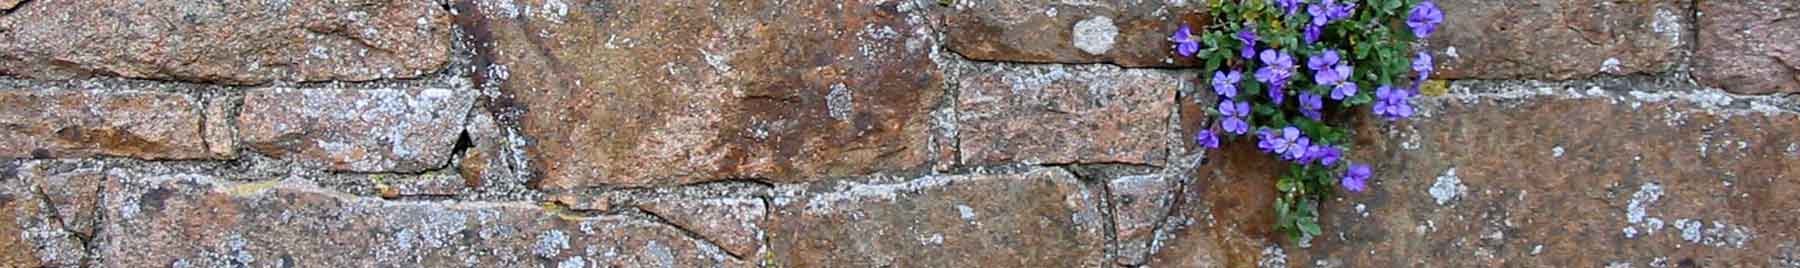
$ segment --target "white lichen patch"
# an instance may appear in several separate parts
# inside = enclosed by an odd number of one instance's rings
[[[1647,212],[1647,208],[1662,197],[1663,193],[1663,188],[1657,183],[1652,182],[1641,185],[1639,191],[1633,194],[1627,206],[1627,219],[1629,223],[1636,224],[1644,222]]]
[[[1754,231],[1747,227],[1728,223],[1724,221],[1715,221],[1709,226],[1705,224],[1704,220],[1692,219],[1677,219],[1674,224],[1675,228],[1679,229],[1682,240],[1695,244],[1714,247],[1742,248],[1755,237]]]
[[[966,221],[974,221],[977,216],[972,207],[965,205],[960,204],[955,206],[961,218]]]
[[[1442,175],[1438,176],[1433,184],[1429,189],[1428,192],[1438,205],[1445,205],[1456,198],[1461,192],[1466,190],[1466,187],[1462,185],[1454,167],[1446,170]]]
[[[1119,30],[1111,18],[1103,16],[1097,16],[1075,23],[1073,30],[1073,40],[1074,46],[1083,51],[1088,53],[1097,55],[1104,54],[1109,51],[1114,46]]]
[[[837,83],[832,85],[827,96],[827,103],[829,116],[835,119],[846,121],[850,120],[854,109],[853,93],[843,83]]]
[[[1622,63],[1619,59],[1615,58],[1609,58],[1601,63],[1600,71],[1608,73],[1618,74],[1622,72]]]
[[[1565,152],[1565,149],[1561,146],[1556,146],[1552,148],[1552,153],[1553,157],[1555,157],[1559,158],[1563,156]]]

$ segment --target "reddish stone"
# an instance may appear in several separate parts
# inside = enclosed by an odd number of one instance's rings
[[[362,267],[388,265],[420,267],[510,267],[533,266],[578,267],[747,267],[751,264],[726,255],[717,247],[688,236],[678,228],[635,217],[607,215],[587,216],[547,210],[529,203],[444,202],[391,202],[373,198],[349,196],[296,181],[235,183],[203,175],[167,175],[133,174],[107,181],[105,228],[110,234],[97,251],[105,267],[147,267],[176,266],[207,267],[241,265],[256,267]]]
[[[86,0],[77,1],[37,0],[0,16],[0,74],[46,79],[66,79],[92,75],[234,84],[256,84],[271,81],[358,81],[385,78],[408,78],[436,71],[447,63],[450,44],[450,13],[434,0],[382,0],[351,2],[312,0],[274,1]],[[12,4],[0,3],[0,9],[11,8]]]
[[[1682,48],[1691,47],[1691,8],[1687,0],[1612,1],[1594,0],[1534,0],[1512,1],[1468,0],[1437,0],[1437,4],[1444,15],[1444,22],[1427,41],[1438,65],[1436,79],[1579,79],[1601,74],[1659,73],[1669,71],[1682,61]]]
[[[1698,1],[1698,8],[1703,15],[1699,17],[1699,42],[1694,73],[1695,78],[1706,85],[1721,88],[1735,93],[1750,94],[1789,93],[1800,92],[1800,20],[1792,19],[1793,14],[1800,13],[1800,2],[1759,0],[1733,0],[1729,1]]]
[[[94,156],[116,156],[155,160],[172,159],[200,159],[212,157],[202,132],[202,105],[191,96],[175,93],[139,91],[54,90],[17,90],[0,92],[0,119],[0,146],[0,158],[82,158]]]
[[[1191,190],[1180,215],[1202,223],[1175,230],[1176,236],[1151,261],[1151,266],[1183,266],[1201,260],[1233,267],[1273,261],[1265,251],[1276,245],[1285,248],[1286,264],[1356,267],[1449,266],[1459,267],[1566,266],[1578,267],[1633,266],[1753,267],[1779,263],[1800,230],[1800,222],[1789,212],[1800,211],[1800,199],[1789,198],[1800,184],[1787,178],[1800,177],[1800,141],[1788,134],[1800,130],[1800,118],[1790,112],[1753,107],[1785,107],[1790,104],[1778,99],[1736,99],[1705,92],[1603,94],[1586,97],[1535,96],[1527,89],[1498,98],[1461,95],[1417,100],[1422,117],[1385,127],[1372,119],[1358,123],[1358,148],[1349,159],[1373,163],[1376,173],[1371,192],[1348,194],[1323,206],[1325,233],[1305,249],[1269,230],[1273,177],[1283,164],[1254,150],[1251,142],[1231,143],[1198,171],[1205,176]]]
[[[1037,66],[1004,64],[987,66],[980,65],[961,80],[957,107],[958,139],[963,163],[967,165],[988,165],[1015,162],[1054,164],[1069,163],[1125,163],[1159,165],[1167,162],[1169,119],[1173,114],[1176,90],[1183,87],[1185,82],[1178,73],[1153,70],[1126,69],[1105,65],[1064,66],[1060,65]]]
[[[442,167],[448,163],[456,140],[462,132],[465,119],[476,97],[473,92],[438,89],[380,89],[372,90],[261,88],[246,93],[242,111],[238,118],[240,135],[248,147],[265,154],[331,170],[369,172],[415,172]]]
[[[762,199],[754,198],[743,198],[721,197],[700,199],[686,198],[668,198],[649,201],[638,204],[638,208],[668,220],[672,224],[694,232],[707,240],[719,245],[734,256],[753,257],[763,245],[764,236],[762,227],[765,223],[768,210]]]
[[[1112,63],[1129,67],[1166,66],[1195,66],[1199,60],[1175,56],[1169,37],[1184,23],[1200,30],[1206,11],[1201,1],[1124,1],[1120,0],[1072,2],[1013,0],[989,0],[985,1],[957,1],[947,8],[945,19],[946,46],[960,55],[976,60],[1049,63]]]
[[[786,267],[1095,267],[1108,265],[1104,253],[1106,243],[1104,217],[1100,212],[1100,192],[1084,185],[1068,172],[1057,168],[1040,168],[1021,173],[985,175],[934,176],[893,184],[855,184],[833,188],[822,184],[795,190],[797,195],[777,197],[775,203],[777,214],[772,217],[770,245],[776,265]]]
[[[930,112],[942,101],[943,79],[930,57],[936,42],[918,1],[837,2],[833,1],[657,1],[586,1],[572,5],[491,0],[458,0],[459,22],[479,42],[477,81],[496,81],[510,98],[502,103],[523,110],[520,132],[532,142],[525,146],[543,189],[561,189],[608,185],[672,185],[733,178],[754,178],[788,182],[888,171],[927,169],[940,152],[931,149]]]

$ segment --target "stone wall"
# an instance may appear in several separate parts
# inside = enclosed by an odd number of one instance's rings
[[[1370,192],[1343,195],[1323,208],[1327,235],[1291,242],[1270,230],[1274,161],[1240,140],[1213,152],[1197,151],[1189,136],[1204,125],[1205,96],[1183,95],[1196,89],[1195,61],[1171,58],[1165,37],[1179,21],[1198,22],[1203,9],[1196,1],[863,0],[859,1],[366,0],[357,1],[0,0],[0,208],[0,267],[1522,267],[1800,267],[1800,99],[1800,3],[1770,0],[1522,1],[1438,0],[1450,19],[1424,48],[1438,58],[1450,93],[1416,99],[1421,117],[1393,124],[1353,114],[1358,150],[1350,154],[1378,170]]]

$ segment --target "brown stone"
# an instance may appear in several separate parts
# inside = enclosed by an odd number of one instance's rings
[[[458,0],[459,22],[479,44],[477,81],[500,81],[502,91],[512,96],[504,104],[522,108],[521,133],[532,141],[526,148],[543,189],[570,188],[604,185],[670,185],[733,178],[755,178],[787,182],[881,171],[926,169],[931,158],[930,113],[942,98],[943,79],[930,57],[936,43],[918,1],[837,2],[833,1],[586,1],[565,7],[560,1]]]
[[[977,60],[1052,63],[1111,63],[1131,67],[1162,66],[1195,66],[1199,61],[1175,56],[1169,36],[1184,22],[1198,30],[1206,11],[1201,1],[1125,1],[1119,0],[1074,2],[1015,0],[994,0],[990,1],[958,1],[949,8],[945,17],[948,48],[963,56]]]
[[[1013,162],[1040,163],[1123,163],[1161,165],[1167,161],[1169,121],[1174,109],[1175,92],[1186,83],[1179,73],[1155,70],[1123,69],[1108,65],[1028,65],[998,64],[981,67],[961,79],[957,106],[958,138],[963,163],[969,165],[986,165]]]
[[[1678,0],[1620,1],[1585,0],[1565,1],[1553,0],[1500,1],[1478,0],[1438,0],[1438,4],[1446,19],[1428,41],[1438,66],[1435,78],[1450,79],[1577,79],[1602,74],[1658,73],[1672,70],[1683,61],[1680,50],[1692,44],[1690,1]]]
[[[138,91],[99,91],[50,89],[46,90],[17,90],[0,92],[0,119],[0,140],[0,158],[81,158],[95,156],[116,156],[156,160],[169,159],[199,159],[211,157],[202,136],[202,105],[192,96],[177,93]]]
[[[1118,245],[1118,264],[1132,266],[1143,264],[1149,252],[1149,248],[1155,236],[1155,231],[1169,215],[1178,188],[1177,181],[1168,175],[1152,174],[1119,177],[1110,181],[1108,188],[1113,211],[1112,215],[1116,230],[1116,238]]]
[[[84,245],[95,237],[99,211],[100,187],[105,176],[101,168],[92,164],[31,161],[15,167],[9,167],[0,177],[0,267],[82,267],[90,260]]]
[[[588,216],[548,210],[529,203],[438,202],[396,202],[347,195],[311,186],[300,180],[232,183],[205,175],[134,175],[108,181],[106,230],[112,234],[97,250],[106,267],[210,267],[238,265],[256,267],[365,267],[386,265],[420,267],[746,267],[750,264],[722,253],[719,248],[685,235],[682,230],[646,219],[610,215]]]
[[[1184,266],[1183,260],[1207,259],[1231,268],[1279,260],[1288,264],[1352,267],[1607,267],[1758,267],[1782,262],[1799,234],[1800,199],[1790,198],[1800,187],[1800,156],[1794,133],[1800,130],[1800,119],[1790,111],[1754,107],[1792,107],[1786,101],[1773,99],[1735,99],[1709,92],[1633,93],[1624,94],[1589,91],[1588,97],[1540,96],[1527,91],[1477,96],[1465,95],[1419,99],[1421,118],[1381,127],[1374,119],[1360,121],[1353,160],[1372,162],[1376,173],[1369,192],[1344,195],[1323,206],[1326,235],[1312,239],[1304,249],[1268,229],[1273,178],[1281,163],[1255,151],[1253,142],[1234,142],[1199,170],[1203,176],[1190,200],[1202,202],[1182,208],[1184,216],[1203,223],[1177,233],[1151,262],[1152,266]]]
[[[1694,75],[1703,84],[1724,89],[1735,93],[1750,94],[1785,93],[1800,92],[1800,20],[1791,19],[1793,14],[1800,13],[1800,1],[1735,0],[1731,1],[1699,1],[1697,6],[1702,15],[1698,18],[1700,39],[1696,55]]]
[[[1108,264],[1103,251],[1106,245],[1104,217],[1100,212],[1100,192],[1081,184],[1069,172],[1056,168],[1039,168],[1023,173],[979,175],[932,176],[895,184],[854,184],[835,188],[815,184],[805,189],[793,189],[798,195],[776,197],[777,214],[771,217],[770,245],[776,264],[783,267],[1098,267]]]
[[[207,101],[203,112],[202,133],[206,142],[206,147],[212,158],[227,159],[233,159],[237,157],[237,130],[235,120],[238,110],[237,106],[228,103],[226,97],[215,95],[208,95],[203,98]]]
[[[655,200],[638,204],[638,208],[658,216],[683,229],[693,231],[703,238],[716,244],[735,256],[746,257],[755,257],[757,252],[763,245],[763,226],[766,220],[768,210],[762,199],[748,198],[721,197],[700,199],[688,198],[672,198]]]
[[[474,92],[443,89],[384,89],[368,90],[328,89],[258,88],[246,93],[242,111],[238,118],[240,136],[249,148],[274,157],[291,160],[332,170],[368,172],[414,172],[441,167],[448,163],[455,141],[462,132],[465,119],[473,104],[475,96]]]
[[[433,0],[379,0],[352,2],[314,0],[229,2],[161,0],[141,1],[111,0],[79,1],[39,0],[0,16],[0,74],[46,79],[62,79],[96,75],[134,78],[239,84],[254,84],[272,81],[350,81],[414,77],[440,69],[446,64],[450,45],[450,13]]]

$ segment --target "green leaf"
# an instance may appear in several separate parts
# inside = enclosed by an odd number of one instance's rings
[[[1318,236],[1318,235],[1322,234],[1322,229],[1317,223],[1316,219],[1308,217],[1302,217],[1298,219],[1296,224],[1302,232],[1308,235]]]

